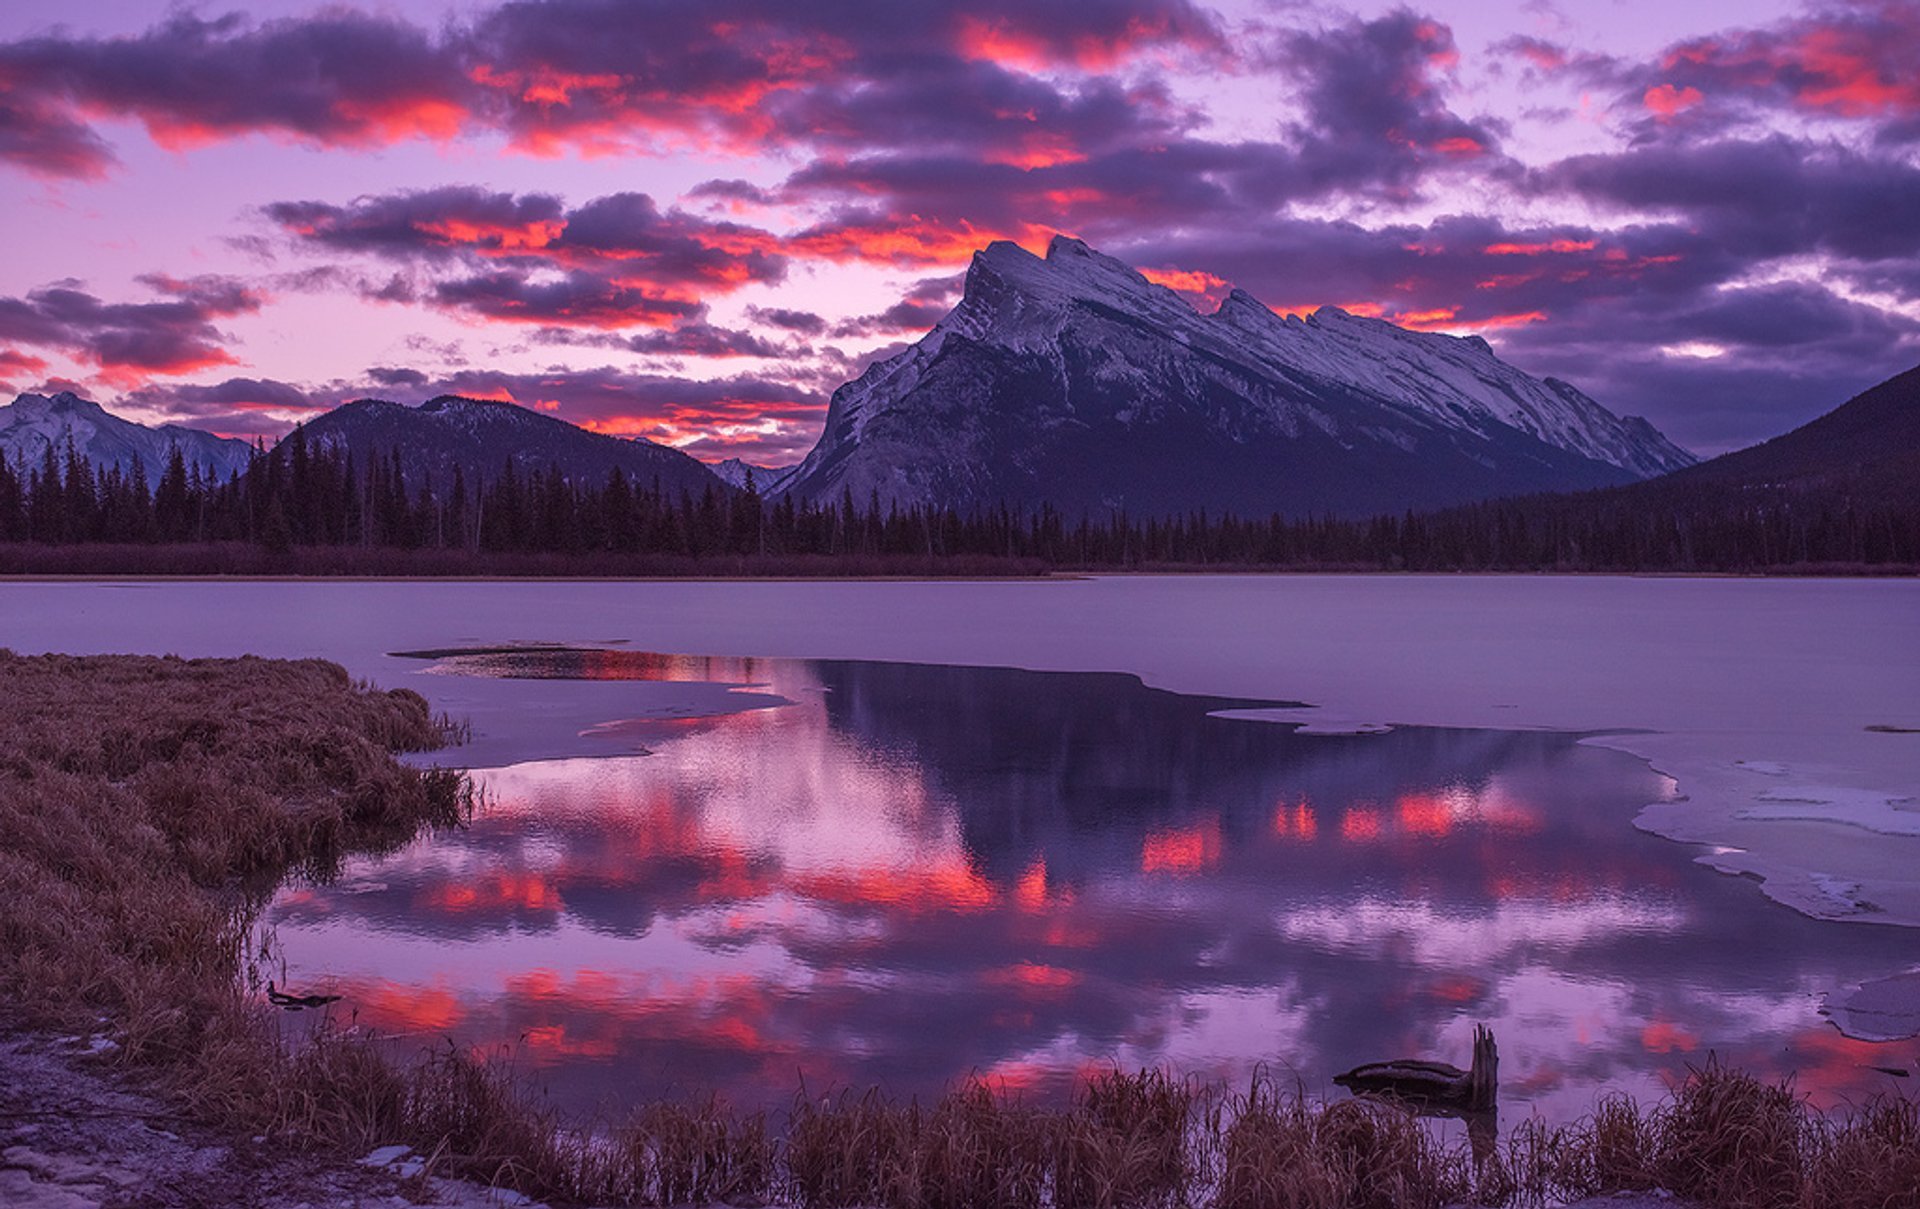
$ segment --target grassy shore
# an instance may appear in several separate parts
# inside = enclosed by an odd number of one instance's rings
[[[811,1209],[1186,1205],[1227,1209],[1521,1205],[1661,1187],[1705,1206],[1860,1209],[1911,1206],[1920,1183],[1920,1120],[1913,1102],[1889,1098],[1831,1117],[1811,1110],[1789,1090],[1708,1064],[1657,1107],[1607,1099],[1586,1120],[1562,1127],[1522,1121],[1492,1148],[1439,1144],[1424,1125],[1394,1107],[1359,1100],[1320,1104],[1264,1077],[1243,1088],[1202,1087],[1155,1072],[1112,1072],[1086,1081],[1071,1105],[1041,1108],[984,1083],[963,1083],[933,1104],[897,1103],[877,1093],[797,1097],[785,1114],[737,1113],[714,1101],[643,1104],[626,1120],[588,1133],[568,1125],[492,1067],[450,1044],[398,1063],[378,1040],[338,1027],[286,1043],[248,970],[247,937],[260,897],[293,868],[325,873],[344,853],[402,843],[423,826],[455,825],[470,805],[464,777],[403,766],[394,754],[436,748],[448,735],[415,693],[374,691],[323,662],[0,655],[0,1019],[16,1027],[109,1032],[117,1061],[204,1122],[306,1149],[357,1155],[380,1144],[409,1144],[440,1173],[479,1179],[548,1199],[598,1204],[790,1203]]]

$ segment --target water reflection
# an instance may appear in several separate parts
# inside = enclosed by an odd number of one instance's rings
[[[1159,693],[1126,676],[843,662],[704,660],[622,653],[538,651],[471,657],[448,669],[476,674],[664,678],[752,685],[790,704],[702,718],[609,720],[609,750],[638,743],[652,754],[520,764],[481,773],[489,804],[468,830],[350,865],[335,884],[287,888],[271,909],[294,984],[342,992],[362,1023],[392,1031],[514,1045],[520,1063],[576,1108],[670,1092],[718,1090],[740,1104],[783,1102],[797,1086],[880,1085],[900,1095],[931,1093],[970,1071],[1051,1096],[1090,1065],[1164,1063],[1201,1076],[1243,1079],[1256,1062],[1294,1068],[1311,1090],[1358,1062],[1423,1053],[1460,1060],[1481,1020],[1500,1037],[1504,1112],[1579,1116],[1601,1086],[1645,1093],[1708,1050],[1761,1070],[1799,1069],[1801,1087],[1823,1100],[1864,1093],[1886,1080],[1865,1065],[1909,1065],[1914,1047],[1845,1041],[1815,1015],[1821,992],[1900,966],[1899,931],[1817,923],[1769,903],[1749,887],[1689,866],[1689,850],[1632,830],[1631,813],[1671,787],[1640,762],[1547,733],[1415,730],[1343,738],[1298,736],[1283,726],[1211,717],[1209,711],[1266,704]]]

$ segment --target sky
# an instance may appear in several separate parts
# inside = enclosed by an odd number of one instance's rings
[[[0,12],[0,391],[72,389],[132,418],[270,438],[342,401],[370,395],[414,404],[442,391],[511,400],[597,430],[667,442],[702,458],[789,464],[812,447],[833,388],[924,332],[956,301],[970,253],[1000,238],[1040,251],[1054,232],[1077,236],[1211,309],[1234,284],[1281,312],[1333,305],[1418,328],[1484,336],[1520,369],[1568,380],[1617,413],[1644,415],[1681,444],[1708,455],[1784,433],[1920,359],[1920,4],[1911,0],[1466,0],[1328,5],[1287,0],[928,0],[537,0],[323,4],[277,0],[208,5],[12,0]]]

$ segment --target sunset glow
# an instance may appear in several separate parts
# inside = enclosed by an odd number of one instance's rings
[[[1519,368],[1568,380],[1619,414],[1643,414],[1682,444],[1709,453],[1773,436],[1916,360],[1920,342],[1920,180],[1920,9],[1894,0],[1778,0],[1588,9],[1510,1],[1274,13],[1239,0],[1110,0],[1038,7],[1000,3],[799,7],[741,0],[612,6],[603,1],[270,5],[218,19],[119,2],[84,7],[25,0],[0,15],[0,156],[14,229],[34,232],[0,268],[0,391],[74,389],[132,417],[268,438],[324,408],[361,395],[506,394],[598,431],[663,440],[701,456],[789,464],[812,447],[829,393],[898,341],[918,338],[946,309],[973,252],[1000,238],[1037,250],[1062,231],[1136,265],[1208,312],[1235,286],[1282,311],[1333,304],[1420,330],[1486,335]],[[1707,342],[1728,350],[1714,359],[1665,357],[1658,349]]]

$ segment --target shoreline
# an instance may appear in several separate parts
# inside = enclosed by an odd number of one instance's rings
[[[1278,1155],[1303,1155],[1336,1182],[1419,1177],[1423,1205],[1497,1196],[1509,1178],[1543,1196],[1551,1189],[1646,1188],[1683,1177],[1682,1155],[1691,1131],[1718,1129],[1696,1111],[1727,1097],[1768,1128],[1874,1138],[1912,1117],[1913,1105],[1896,1099],[1845,1121],[1811,1116],[1791,1096],[1710,1066],[1659,1109],[1635,1109],[1632,1128],[1648,1149],[1625,1166],[1589,1170],[1594,1135],[1564,1128],[1537,1138],[1524,1123],[1504,1145],[1513,1165],[1483,1168],[1459,1148],[1444,1148],[1401,1111],[1349,1100],[1313,1105],[1261,1084],[1243,1096],[1150,1073],[1097,1075],[1071,1108],[1040,1114],[1001,1093],[962,1084],[927,1111],[880,1098],[797,1106],[780,1141],[778,1183],[764,1120],[665,1105],[643,1106],[615,1152],[584,1144],[493,1070],[454,1048],[400,1069],[377,1057],[367,1038],[327,1030],[291,1051],[274,1039],[218,922],[174,886],[175,865],[198,869],[198,884],[218,888],[253,859],[245,826],[304,827],[303,790],[258,798],[245,791],[212,795],[222,818],[153,817],[178,848],[130,850],[92,893],[131,899],[150,926],[172,931],[186,917],[207,932],[209,966],[155,955],[171,949],[138,943],[121,958],[116,930],[80,932],[79,943],[107,945],[98,958],[70,952],[65,926],[103,913],[35,910],[35,900],[8,903],[10,928],[42,926],[33,948],[0,957],[0,974],[15,1006],[60,1022],[28,1047],[74,1035],[66,1050],[169,1079],[181,1114],[207,1123],[182,1160],[188,1181],[219,1170],[242,1182],[293,1177],[323,1183],[382,1153],[405,1175],[405,1145],[454,1174],[503,1174],[523,1192],[608,1204],[643,1194],[672,1202],[721,1200],[727,1188],[785,1204],[919,1204],[886,1172],[927,1170],[920,1147],[972,1146],[969,1169],[938,1178],[998,1180],[1010,1161],[1033,1165],[1013,1203],[1038,1205],[1038,1189],[1111,1178],[1104,1158],[1146,1147],[1165,1156],[1122,1201],[1214,1188],[1213,1204],[1233,1204],[1234,1179],[1263,1179]],[[410,783],[391,753],[427,745],[426,702],[413,693],[356,687],[337,666],[256,659],[191,662],[133,656],[6,658],[10,703],[52,740],[61,777],[118,778],[88,809],[104,811],[109,836],[124,832],[130,802],[176,803],[167,779],[189,745],[214,757],[196,776],[258,776],[259,751],[278,752],[286,735],[307,735],[316,696],[340,695],[342,729],[327,741],[303,740],[296,763],[342,747],[350,733],[380,742],[387,756],[346,760],[347,774],[397,788]],[[0,1152],[0,1178],[54,1206],[86,1205],[84,1188],[123,1198],[154,1191],[124,1180],[152,1180],[153,1148],[130,1164],[101,1158],[84,1113],[28,1106]],[[1712,1178],[1744,1187],[1790,1168],[1812,1188],[1867,1177],[1793,1141],[1759,1168],[1714,1166]],[[723,1184],[675,1185],[688,1129],[745,1166]],[[99,979],[85,977],[63,993],[24,976],[49,958],[69,965],[118,960],[114,995],[97,1001]],[[92,833],[62,822],[25,855],[46,861],[41,898],[62,894],[72,846]],[[345,796],[375,813],[364,843],[398,843],[430,815],[384,806],[385,791]],[[291,842],[266,838],[264,871],[324,858],[323,832],[296,831]],[[876,1173],[843,1196],[815,1182],[822,1166],[858,1160]],[[66,796],[8,803],[49,826]],[[75,723],[105,706],[132,740]],[[1323,1138],[1331,1130],[1361,1129],[1368,1141],[1349,1155]],[[225,854],[196,847],[207,834],[242,845]],[[1897,1163],[1920,1164],[1918,1147],[1894,1152]],[[366,1105],[340,1120],[334,1099]],[[14,742],[41,742],[18,727],[2,732]],[[406,1195],[442,1195],[430,1182]],[[36,772],[30,784],[67,784]],[[69,1063],[67,1085],[88,1072]],[[113,1113],[148,1111],[111,1101]],[[22,777],[18,760],[0,775]]]

